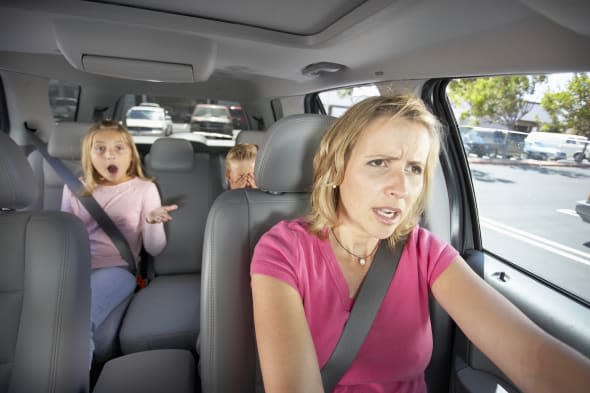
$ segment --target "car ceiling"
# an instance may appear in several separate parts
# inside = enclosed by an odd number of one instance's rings
[[[201,0],[129,0],[107,1],[55,0],[0,1],[0,68],[53,76],[72,66],[80,70],[100,74],[109,69],[111,59],[126,59],[153,62],[158,70],[159,65],[187,65],[188,75],[196,83],[222,78],[282,86],[292,91],[385,80],[467,75],[499,74],[509,72],[589,71],[590,67],[590,2],[583,0],[556,2],[548,0],[296,0],[217,0],[213,2]],[[345,66],[344,71],[312,77],[301,74],[304,67],[317,62],[334,62]],[[171,67],[169,75],[181,75],[184,70]],[[84,65],[84,56],[100,61]],[[142,76],[134,79],[159,80]]]

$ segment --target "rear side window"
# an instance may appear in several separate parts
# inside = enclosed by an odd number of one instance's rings
[[[55,122],[76,121],[77,117],[81,87],[78,85],[58,80],[50,80],[49,85],[49,101]]]
[[[546,281],[585,302],[590,303],[590,204],[588,200],[590,191],[590,148],[587,137],[590,133],[590,116],[587,99],[590,94],[590,79],[586,73],[571,73],[548,75],[521,75],[453,80],[446,89],[461,134],[473,181],[480,225],[482,246],[484,250]],[[576,144],[566,143],[574,138]]]

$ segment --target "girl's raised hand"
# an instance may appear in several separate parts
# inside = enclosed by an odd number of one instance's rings
[[[149,224],[161,223],[166,222],[171,220],[172,218],[169,213],[170,212],[178,209],[178,206],[174,204],[175,205],[162,206],[151,211],[146,217],[146,222]]]

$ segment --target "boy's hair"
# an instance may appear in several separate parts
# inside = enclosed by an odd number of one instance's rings
[[[96,188],[100,182],[101,176],[94,168],[91,161],[91,152],[94,136],[100,132],[107,131],[112,131],[119,132],[127,145],[131,151],[131,161],[126,175],[133,177],[138,177],[142,179],[147,179],[144,174],[142,169],[140,157],[132,137],[126,128],[117,122],[110,120],[104,120],[91,126],[82,141],[81,152],[81,159],[85,185],[85,190],[81,193],[84,195],[90,195]]]
[[[229,163],[232,161],[236,161],[255,160],[257,155],[258,149],[258,145],[254,144],[242,143],[243,144],[238,144],[231,148],[228,152],[225,159],[226,167],[226,174],[229,170]]]
[[[398,95],[390,97],[379,96],[366,99],[349,108],[344,115],[333,124],[323,137],[314,158],[313,167],[314,172],[311,199],[311,210],[307,217],[309,232],[324,238],[324,228],[337,225],[337,210],[339,201],[338,186],[342,183],[345,169],[351,153],[361,134],[374,119],[381,117],[387,117],[391,120],[400,118],[421,124],[426,128],[430,136],[430,147],[424,171],[424,178],[423,189],[411,211],[397,227],[389,240],[391,246],[412,231],[424,209],[430,188],[430,184],[438,158],[440,139],[440,124],[434,115],[429,112],[425,104],[420,98],[410,95]]]

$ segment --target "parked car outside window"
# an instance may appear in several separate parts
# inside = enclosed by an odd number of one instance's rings
[[[191,132],[203,132],[218,133],[233,136],[233,124],[231,115],[229,109],[225,106],[221,105],[203,104],[198,104],[195,108],[190,121],[190,128]]]
[[[566,153],[541,141],[532,141],[534,142],[525,141],[524,152],[527,158],[542,160],[546,161],[547,160],[561,160],[566,158]]]
[[[130,133],[134,135],[158,135],[167,136],[172,133],[172,121],[166,119],[165,110],[156,104],[148,103],[133,107],[126,114],[125,124]]]

